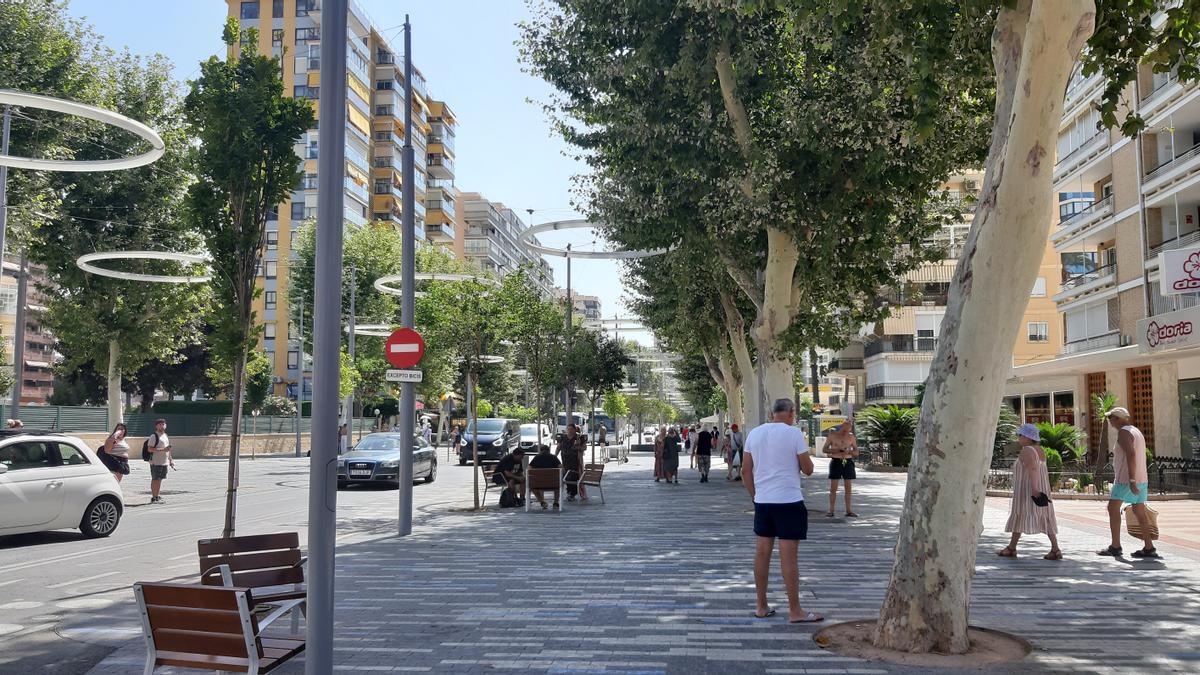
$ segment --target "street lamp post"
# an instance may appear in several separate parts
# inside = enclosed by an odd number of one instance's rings
[[[405,121],[405,138],[402,152],[403,188],[403,212],[401,322],[402,327],[412,329],[414,324],[415,246],[415,198],[414,183],[415,179],[413,135],[413,76],[411,43],[412,29],[407,14],[404,26],[405,75],[404,79]],[[401,457],[398,468],[399,494],[399,515],[398,530],[400,536],[406,536],[412,532],[412,493],[415,398],[414,383],[404,381],[401,385],[400,411]],[[337,62],[344,65],[344,60]]]

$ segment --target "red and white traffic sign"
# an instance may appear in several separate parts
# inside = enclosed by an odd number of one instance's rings
[[[394,331],[387,339],[385,345],[385,357],[390,364],[397,368],[410,368],[416,365],[423,356],[425,348],[424,340],[419,333],[412,329],[401,328]]]

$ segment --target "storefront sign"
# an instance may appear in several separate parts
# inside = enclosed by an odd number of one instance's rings
[[[1159,261],[1161,273],[1161,294],[1166,296],[1200,291],[1200,246],[1181,249],[1164,251],[1159,254]]]
[[[1200,345],[1200,306],[1197,306],[1163,314],[1137,322],[1137,334],[1140,353],[1151,353]]]

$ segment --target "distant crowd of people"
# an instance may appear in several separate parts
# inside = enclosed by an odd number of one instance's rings
[[[720,455],[726,465],[726,481],[742,481],[741,468],[745,443],[743,434],[737,424],[725,424],[723,432],[715,423],[711,428],[694,425],[680,428],[663,425],[659,427],[654,444],[655,459],[654,472],[654,482],[679,483],[679,464],[681,452],[690,455],[690,467],[699,471],[699,483],[709,482],[713,453]]]

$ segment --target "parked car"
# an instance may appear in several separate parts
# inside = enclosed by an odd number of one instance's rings
[[[642,431],[640,436],[642,445],[654,445],[658,432],[658,427],[651,425],[647,425]]]
[[[519,447],[524,449],[529,453],[537,452],[536,447],[539,441],[539,427],[540,429],[541,443],[553,447],[555,440],[551,434],[549,426],[543,423],[528,423],[520,425],[520,434]]]
[[[478,419],[474,424],[469,424],[462,435],[458,452],[460,466],[473,461],[473,443],[476,436],[475,430],[478,425],[478,456],[480,461],[496,461],[518,447],[521,435],[519,421],[515,419],[495,418]]]
[[[118,483],[92,450],[79,438],[51,432],[19,430],[0,432],[0,536],[77,527],[86,537],[107,537],[115,531],[123,514],[123,495]]]
[[[380,432],[366,435],[350,450],[338,457],[337,465],[337,479],[339,489],[355,483],[390,483],[399,486],[399,465],[401,458],[401,433]],[[437,461],[435,447],[429,444],[418,434],[413,435],[413,480],[421,479],[426,483],[433,483],[437,474]]]

